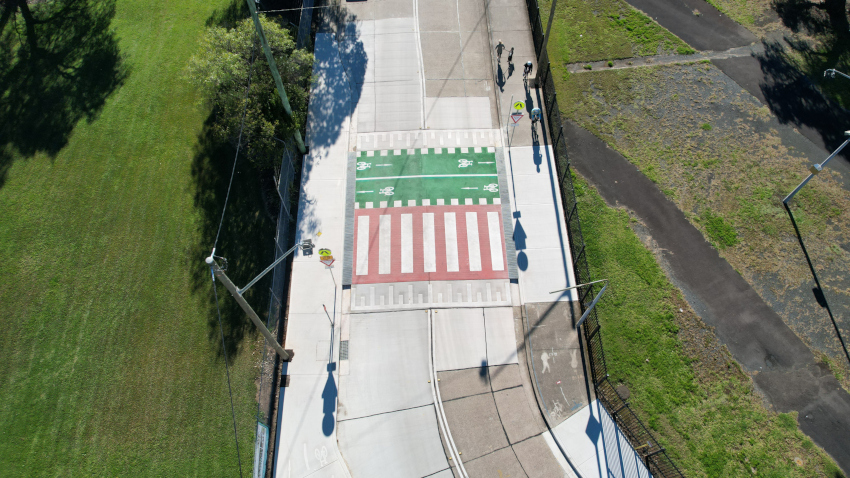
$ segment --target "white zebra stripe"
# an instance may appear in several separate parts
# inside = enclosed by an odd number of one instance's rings
[[[504,263],[501,238],[502,234],[498,212],[488,212],[487,214],[492,270],[495,271],[499,271],[504,270]]]
[[[412,218],[412,214],[401,214],[401,273],[413,273],[413,241]]]
[[[379,219],[379,274],[390,274],[391,272],[391,226],[391,215],[381,215]]]
[[[477,216],[477,212],[470,212],[466,212],[466,222],[467,240],[469,256],[469,263],[470,271],[482,271],[480,248]]]
[[[444,213],[445,235],[445,240],[447,267],[447,271],[451,272],[455,272],[459,271],[459,263],[457,237],[456,221],[456,217],[455,213]]]
[[[423,228],[424,272],[436,272],[435,234],[434,213],[423,213]]]
[[[355,275],[368,275],[368,261],[369,239],[369,216],[358,216],[357,248],[356,250],[357,256]]]

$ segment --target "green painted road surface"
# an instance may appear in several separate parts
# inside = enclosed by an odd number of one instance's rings
[[[497,204],[499,197],[498,178],[494,148],[428,148],[357,152],[355,208],[390,206],[388,207],[454,204]]]

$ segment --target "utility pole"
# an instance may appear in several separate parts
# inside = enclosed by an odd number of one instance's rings
[[[288,121],[294,122],[290,104],[277,66],[267,41],[258,16],[255,0],[247,0],[247,3],[268,64],[275,82],[276,88],[285,111]],[[299,130],[295,129],[293,136],[300,153],[306,153],[306,149]]]
[[[303,250],[312,250],[313,246],[312,241],[308,239],[297,244],[279,258],[256,277],[243,288],[239,289],[229,278],[224,271],[214,259],[214,249],[212,254],[205,259],[205,263],[209,266],[214,277],[219,279],[262,334],[275,350],[282,360],[286,362],[290,361],[293,355],[292,350],[285,350],[278,342],[276,338],[268,329],[251,306],[247,302],[242,295],[247,290],[299,247]]]

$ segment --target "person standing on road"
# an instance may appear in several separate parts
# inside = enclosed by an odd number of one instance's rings
[[[509,52],[508,55],[508,63],[511,65],[514,52],[514,47],[512,47]]]
[[[529,61],[524,65],[524,70],[523,77],[526,78],[530,75],[533,69],[533,65],[531,61]]]
[[[505,48],[505,46],[501,40],[500,38],[495,48],[497,53],[498,61],[500,62],[501,60],[501,56]]]

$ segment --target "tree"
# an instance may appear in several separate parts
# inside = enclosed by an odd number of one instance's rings
[[[296,129],[301,129],[305,123],[313,60],[313,55],[304,50],[298,50],[289,32],[270,19],[262,17],[261,23],[284,84],[293,113],[293,121],[287,120],[267,62],[259,45],[254,25],[250,18],[240,21],[235,28],[211,27],[202,41],[199,53],[191,58],[188,69],[188,79],[203,92],[205,100],[212,104],[214,117],[213,134],[220,140],[234,143],[238,141],[244,115],[241,143],[246,156],[260,168],[271,163],[280,151],[280,140],[290,138]]]

